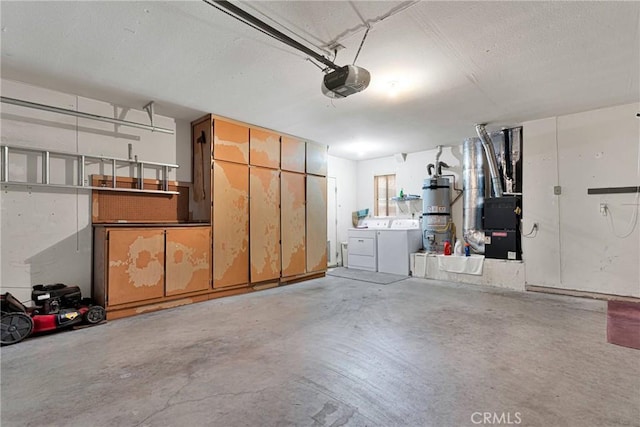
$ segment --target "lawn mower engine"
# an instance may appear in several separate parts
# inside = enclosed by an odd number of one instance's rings
[[[80,288],[76,286],[67,286],[63,284],[54,284],[50,285],[35,285],[32,290],[31,299],[35,303],[37,314],[54,314],[59,313],[61,309],[75,308],[80,306],[82,299]]]
[[[104,308],[100,306],[92,305],[90,299],[83,299],[79,287],[75,286],[69,287],[63,284],[55,284],[51,285],[37,285],[33,287],[32,298],[35,306],[30,308],[25,306],[10,293],[0,294],[1,310],[1,336],[0,343],[3,345],[16,343],[32,334],[52,331],[80,324],[87,324],[92,325],[102,322],[107,317]]]

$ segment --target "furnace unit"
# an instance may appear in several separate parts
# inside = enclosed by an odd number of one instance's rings
[[[521,214],[521,199],[517,196],[505,196],[485,199],[484,204],[484,220],[485,242],[485,257],[497,259],[522,260],[520,228]]]

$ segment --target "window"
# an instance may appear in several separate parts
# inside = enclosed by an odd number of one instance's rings
[[[396,192],[395,175],[381,175],[379,176],[374,176],[374,196],[375,200],[374,211],[374,216],[396,216],[396,203],[390,199],[394,197]]]

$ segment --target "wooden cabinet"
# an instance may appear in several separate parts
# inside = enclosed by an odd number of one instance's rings
[[[212,232],[212,267],[213,293],[229,292],[243,288],[257,289],[265,285],[296,281],[322,274],[327,268],[326,245],[326,177],[327,147],[226,119],[208,115],[192,123],[193,166],[194,192],[191,202],[194,220],[210,220]]]
[[[306,180],[306,261],[307,272],[324,271],[327,267],[327,181],[326,177],[307,175]]]
[[[165,261],[166,275],[165,296],[171,296],[210,289],[211,285],[211,229],[207,227],[196,227],[192,228],[166,228],[165,241],[166,252]]]
[[[291,137],[281,136],[281,170],[304,173],[305,171],[305,142]]]
[[[180,227],[166,226],[144,226],[95,226],[94,231],[94,270],[93,295],[97,303],[104,306],[108,313],[122,309],[129,309],[165,301],[169,297],[189,295],[210,289],[211,273],[210,228],[206,226],[184,226]]]
[[[188,219],[207,224],[94,224],[94,267],[93,296],[97,303],[104,306],[110,319],[251,291],[321,276],[327,269],[326,243],[327,239],[326,146],[306,143],[301,140],[211,115],[206,115],[192,123],[192,181]],[[135,218],[141,221],[152,221],[146,218]]]
[[[109,305],[115,305],[162,297],[164,296],[165,267],[164,254],[164,229],[117,229],[107,231],[107,254],[108,301]]]
[[[231,162],[248,164],[249,156],[249,128],[244,125],[215,118],[213,121],[213,138],[214,142],[213,153],[214,160],[222,160]]]
[[[215,161],[213,169],[213,242],[214,251],[213,256],[213,282],[214,288],[220,288],[245,284],[249,283],[249,233],[249,213],[248,206],[249,177],[247,165],[220,161]]]
[[[250,278],[252,283],[279,279],[281,270],[280,254],[280,174],[278,170],[255,167],[250,167],[250,246],[251,274]]]
[[[325,176],[327,175],[327,146],[317,144],[308,142],[306,144],[306,173],[311,174]]]
[[[276,169],[280,168],[280,137],[275,133],[259,129],[251,128],[250,131],[250,148],[249,163],[252,165]]]
[[[306,273],[306,234],[305,187],[305,175],[301,174],[281,171],[281,226],[282,230],[281,234],[282,246],[282,276],[286,277],[299,275]]]

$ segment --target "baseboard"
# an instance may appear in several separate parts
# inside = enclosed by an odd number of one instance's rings
[[[553,294],[570,296],[593,299],[611,301],[640,302],[640,298],[593,292],[566,289],[532,285],[525,285],[525,290],[531,292],[535,292]]]

